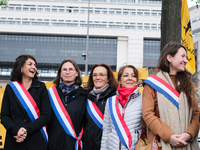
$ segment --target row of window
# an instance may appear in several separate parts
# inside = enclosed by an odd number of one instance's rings
[[[26,25],[41,26],[51,26],[49,25],[53,26],[68,27],[87,27],[87,24],[84,24],[80,23],[80,25],[77,23],[51,23],[51,24],[48,22],[34,22],[22,21],[22,24],[21,23],[20,21],[1,21],[0,19],[0,24],[18,25]],[[160,24],[157,28],[157,25],[145,25],[143,26],[141,22],[141,26],[139,23],[137,26],[137,27],[134,25],[114,25],[98,24],[89,24],[89,27],[92,28],[106,28],[123,29],[129,29],[146,30],[160,30]]]
[[[192,19],[191,18],[191,23],[196,23],[194,22],[200,21],[200,16],[197,17]]]
[[[80,20],[64,20],[50,19],[52,20],[48,19],[42,19],[26,18],[11,18],[1,17],[0,20],[4,21],[4,20],[8,21],[12,21],[11,22],[15,20],[18,22],[20,22],[22,20],[23,23],[28,22],[49,22],[56,23],[54,22],[65,23],[63,22],[72,23],[85,23],[86,25],[87,21],[82,20],[78,21]],[[136,24],[136,23],[132,22],[120,22],[104,21],[89,21],[89,24],[117,24],[117,25],[121,24],[128,25],[128,24],[132,25],[136,25]],[[157,23],[138,23],[137,24],[138,25],[142,26],[141,25],[149,26],[149,25],[153,26],[157,26]],[[159,26],[161,25],[159,24],[158,24]]]
[[[58,13],[56,12],[63,13],[79,13],[86,14],[88,11],[86,9],[80,10],[78,8],[76,9],[59,9],[51,8],[53,9],[47,8],[39,8],[35,9],[37,8],[19,7],[8,7],[10,8],[5,7],[1,7],[1,10],[18,11],[26,11],[37,12],[35,11],[40,12],[49,12]],[[106,14],[113,15],[126,15],[137,16],[135,15],[140,16],[161,16],[161,12],[157,12],[153,11],[150,12],[150,10],[148,11],[143,12],[141,11],[136,11],[138,12],[133,11],[123,10],[124,11],[120,10],[90,10],[90,14],[103,14],[108,15]]]

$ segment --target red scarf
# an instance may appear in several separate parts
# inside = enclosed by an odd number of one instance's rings
[[[118,97],[119,101],[123,108],[124,108],[125,105],[127,101],[130,94],[132,94],[135,90],[136,88],[137,90],[137,86],[136,86],[132,88],[121,88],[119,85],[117,89],[117,90],[119,94]]]

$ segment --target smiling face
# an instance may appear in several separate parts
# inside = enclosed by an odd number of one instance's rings
[[[121,88],[132,88],[136,86],[137,84],[137,79],[136,77],[133,69],[129,67],[126,67],[123,72],[120,80],[119,83],[121,86]]]
[[[106,85],[108,82],[107,69],[101,66],[96,67],[93,71],[92,77],[93,79],[94,87],[97,89],[99,89]]]
[[[172,57],[172,56],[168,54],[167,57],[168,62],[169,60],[169,74],[174,75],[175,75],[179,72],[181,72],[185,70],[185,65],[186,65],[188,61],[187,58],[187,54],[184,48],[180,47],[182,48],[179,48],[176,54]]]
[[[75,68],[71,62],[67,62],[63,64],[61,68],[61,71],[60,76],[63,80],[64,84],[66,84],[68,86],[74,83],[76,79],[76,78],[78,75],[78,73]]]
[[[21,68],[22,76],[22,78],[32,78],[30,79],[34,78],[35,75],[37,71],[36,65],[35,61],[30,58],[29,57]]]

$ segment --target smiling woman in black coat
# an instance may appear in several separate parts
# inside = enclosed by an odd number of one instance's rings
[[[43,150],[47,149],[47,137],[43,135],[40,129],[45,129],[44,127],[50,120],[51,115],[51,111],[50,103],[47,91],[45,84],[39,81],[37,75],[36,61],[34,57],[30,55],[22,55],[17,58],[11,73],[11,80],[12,82],[7,85],[4,94],[2,103],[1,116],[1,122],[6,129],[7,130],[6,135],[4,150]],[[13,85],[20,85],[27,95],[33,98],[32,102],[36,104],[35,107],[40,113],[39,117],[34,119],[34,120],[30,118],[24,105],[18,96],[21,94],[15,94],[14,90]]]
[[[118,83],[114,77],[111,69],[108,65],[104,64],[94,64],[92,68],[89,76],[88,85],[88,91],[89,93],[87,99],[88,97],[87,104],[87,109],[84,122],[84,133],[83,144],[84,150],[100,150],[101,139],[102,135],[102,126],[95,122],[94,116],[95,112],[89,111],[93,109],[90,107],[92,103],[96,106],[96,109],[100,111],[102,115],[104,114],[105,106],[107,99],[112,96],[116,95],[116,88],[118,87]]]

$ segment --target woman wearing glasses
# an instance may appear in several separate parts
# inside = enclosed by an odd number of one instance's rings
[[[114,77],[111,69],[108,65],[104,64],[95,64],[92,68],[89,77],[88,84],[87,88],[89,93],[87,103],[87,109],[85,122],[84,131],[84,150],[100,150],[101,139],[102,133],[102,124],[104,111],[106,102],[108,98],[116,94],[116,89],[118,85],[117,81]]]
[[[134,66],[130,65],[125,65],[127,66],[123,66],[119,69],[118,76],[119,86],[117,89],[117,95],[109,98],[106,104],[104,117],[103,124],[103,133],[101,143],[101,150],[114,150],[118,149],[123,150],[134,150],[139,138],[140,138],[141,133],[142,121],[142,96],[137,86],[138,78],[138,71]]]
[[[65,59],[58,68],[58,72],[54,82],[56,86],[51,87],[48,91],[49,93],[52,109],[53,111],[51,120],[47,127],[49,138],[48,150],[63,150],[65,149],[70,150],[78,149],[82,147],[82,143],[81,139],[83,134],[83,121],[84,113],[86,110],[87,91],[81,87],[82,81],[80,75],[80,71],[78,66],[74,60],[70,59]]]

